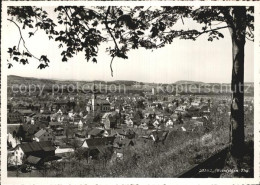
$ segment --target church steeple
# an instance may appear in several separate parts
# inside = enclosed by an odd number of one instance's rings
[[[97,92],[96,87],[94,82],[93,86],[92,99],[92,108],[93,114],[96,112],[97,108],[97,100],[96,102],[97,96]]]

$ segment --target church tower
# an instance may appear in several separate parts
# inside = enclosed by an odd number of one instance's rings
[[[94,115],[97,110],[97,92],[96,87],[94,82],[94,85],[92,95],[92,101],[91,105],[92,103],[92,109]]]

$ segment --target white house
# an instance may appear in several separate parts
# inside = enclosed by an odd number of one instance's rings
[[[153,123],[153,124],[156,128],[159,127],[160,124],[158,120],[155,120]]]
[[[18,140],[15,136],[14,138],[13,135],[9,133],[8,132],[7,141],[11,146],[13,148],[14,148],[19,144],[20,144],[19,138]]]
[[[173,125],[173,121],[170,119],[168,119],[168,120],[165,124],[166,127],[172,127]]]
[[[184,105],[177,107],[175,110],[175,112],[181,112],[186,111],[187,107],[186,105]]]
[[[68,112],[68,116],[71,118],[73,118],[75,114],[74,114],[73,110],[72,110]]]
[[[78,123],[78,130],[82,130],[83,128],[83,122],[80,120]]]
[[[125,120],[125,124],[129,127],[133,127],[133,121],[129,118]]]
[[[17,146],[14,152],[13,161],[12,160],[14,166],[15,165],[22,165],[23,163],[23,161],[25,157],[25,153],[21,147],[19,146],[21,145],[17,145]]]
[[[34,142],[24,143],[17,145],[15,149],[14,148],[14,153],[12,157],[14,158],[13,162],[16,163],[13,165],[19,165],[23,164],[24,159],[30,156],[34,156],[40,158],[44,158],[50,156],[54,156],[56,148],[52,146],[51,142],[47,141],[42,141],[44,142]]]
[[[63,113],[60,108],[57,113],[58,114],[62,115]]]
[[[35,133],[34,137],[35,135],[34,139],[36,142],[45,141],[52,141],[54,140],[54,136],[53,135],[50,131],[45,129],[43,129],[39,130],[37,133]]]

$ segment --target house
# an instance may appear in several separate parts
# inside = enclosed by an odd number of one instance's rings
[[[68,147],[63,147],[57,146],[56,150],[55,151],[55,155],[58,156],[62,156],[60,157],[65,156],[67,156],[68,153],[69,155],[75,152],[76,151],[72,148]]]
[[[49,122],[49,127],[54,130],[57,128],[61,127],[63,124],[60,122]]]
[[[119,146],[121,145],[121,147],[127,147],[136,145],[136,143],[134,139],[124,138],[126,139],[124,139],[120,141],[120,145]]]
[[[165,140],[166,140],[169,133],[169,131],[159,130],[155,130],[151,132],[150,136],[153,140],[154,142],[159,143],[157,142],[162,142],[164,145]]]
[[[98,100],[97,102],[97,106],[101,107],[100,108],[101,113],[102,112],[106,112],[110,111],[110,103],[106,100]]]
[[[203,126],[203,122],[201,121],[195,121],[193,124],[196,126]]]
[[[173,123],[172,119],[169,118],[166,122],[165,125],[167,127],[172,127],[174,123]]]
[[[79,138],[77,139],[79,140],[86,139],[86,138],[88,134],[87,135],[87,130],[79,130],[75,132],[75,137]]]
[[[199,116],[199,108],[194,106],[190,106],[187,110],[188,113],[192,116]]]
[[[104,126],[105,129],[110,129],[110,122],[111,112],[106,112],[108,113],[104,113],[104,115],[102,117],[101,122]]]
[[[12,113],[8,113],[7,116],[7,124],[13,124],[22,123],[23,121],[23,116],[20,112],[16,111]]]
[[[54,131],[54,132],[56,136],[60,136],[64,135],[64,128],[62,127],[57,127]]]
[[[14,150],[14,159],[15,164],[20,165],[22,165],[26,159],[30,156],[34,156],[40,158],[45,158],[51,156],[55,156],[55,147],[53,146],[52,145],[50,141],[43,141],[41,142],[32,142],[24,143],[17,145],[15,149]]]
[[[20,145],[20,141],[14,134],[8,133],[7,140],[7,142],[10,147],[15,148],[19,143]]]
[[[183,106],[179,106],[175,109],[175,113],[184,112],[187,110],[187,106],[185,105],[181,105]]]
[[[105,129],[116,128],[118,124],[119,120],[120,122],[119,118],[120,119],[118,114],[114,112],[113,113],[111,112],[107,112],[109,113],[104,113],[104,115],[102,117],[101,123],[103,124]]]
[[[61,115],[63,115],[63,111],[60,109],[59,109],[56,114]]]
[[[78,130],[82,130],[83,128],[83,124],[82,120],[79,120],[78,124],[77,122],[78,128]]]
[[[108,136],[108,132],[106,130],[98,128],[94,128],[87,133],[87,138],[91,138],[104,137]]]
[[[73,118],[75,116],[75,112],[74,114],[73,110],[72,110],[68,112],[68,116],[71,118]]]
[[[33,113],[32,110],[28,109],[23,109],[25,110],[18,110],[18,111],[22,116],[26,117],[32,114]]]
[[[155,128],[158,128],[160,124],[159,120],[154,120],[153,125]]]
[[[97,94],[95,85],[94,83],[94,87],[92,97],[89,101],[86,107],[86,110],[89,112],[94,112],[92,113],[101,112],[109,112],[110,110],[110,105],[109,101],[108,101],[105,99],[97,99]]]
[[[50,130],[44,129],[39,130],[37,133],[35,133],[34,137],[35,135],[34,139],[36,142],[45,141],[49,141],[53,142],[54,138],[53,134]]]
[[[102,137],[104,138],[99,138],[87,139],[84,141],[81,147],[84,148],[95,148],[99,146],[113,146],[113,145],[115,138],[116,137]]]
[[[133,127],[133,121],[129,118],[125,120],[125,124],[129,127]]]
[[[105,138],[100,138],[86,139],[83,143],[81,147],[85,149],[87,149],[88,155],[86,156],[90,157],[90,156],[94,159],[96,159],[102,156],[106,157],[107,158],[108,156],[112,156],[113,152],[113,145],[115,138],[116,137],[103,137]]]

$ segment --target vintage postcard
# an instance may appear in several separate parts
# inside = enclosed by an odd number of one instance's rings
[[[114,2],[102,1],[2,1],[1,59],[1,184],[171,184],[259,184],[259,54],[259,33],[260,4],[256,2],[227,2],[123,1]]]

